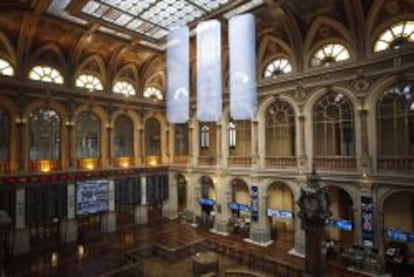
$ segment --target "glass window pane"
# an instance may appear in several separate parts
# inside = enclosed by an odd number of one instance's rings
[[[82,112],[78,117],[76,121],[75,127],[76,133],[76,156],[78,159],[85,158],[98,158],[99,156],[100,127],[100,122],[94,114],[90,112]]]
[[[89,74],[82,74],[77,78],[76,83],[76,87],[83,88],[85,88],[91,91],[99,91],[103,90],[103,87],[101,82],[96,76]]]

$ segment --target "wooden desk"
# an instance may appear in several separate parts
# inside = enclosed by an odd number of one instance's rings
[[[191,256],[192,260],[192,271],[193,277],[197,277],[205,273],[215,273],[218,275],[219,268],[218,255],[215,253],[211,251],[206,251],[208,252],[199,252]]]

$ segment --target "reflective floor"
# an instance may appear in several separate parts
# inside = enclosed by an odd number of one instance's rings
[[[219,261],[219,276],[224,276],[225,270],[240,269],[260,272],[265,276],[300,276],[303,265],[303,259],[286,253],[293,247],[293,233],[279,234],[277,241],[268,247],[260,247],[244,242],[241,234],[232,234],[225,237],[214,234],[202,228],[196,228],[181,220],[168,221],[164,220],[141,226],[132,226],[119,229],[116,233],[110,234],[96,233],[92,236],[84,236],[81,243],[51,247],[46,245],[36,248],[27,255],[16,257],[9,257],[6,262],[6,276],[150,276],[159,277],[192,276],[192,264],[191,255],[198,252],[209,250],[218,253]],[[338,261],[330,260],[327,270],[328,276],[359,276],[354,274],[348,274]]]

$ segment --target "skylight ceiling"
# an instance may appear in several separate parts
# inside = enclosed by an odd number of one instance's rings
[[[168,31],[178,26],[185,25],[198,19],[222,7],[230,2],[229,0],[163,0],[159,1],[155,0],[89,0],[80,11],[83,13],[97,18],[112,24],[129,29],[130,31],[137,32],[158,40],[167,35]]]

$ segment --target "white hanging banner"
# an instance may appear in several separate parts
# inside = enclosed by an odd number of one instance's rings
[[[222,85],[221,62],[221,26],[219,21],[215,20],[210,20],[199,23],[196,30],[197,36],[197,117],[199,121],[204,122],[217,121],[220,119],[222,112]]]
[[[255,24],[255,17],[251,14],[244,14],[242,15],[234,16],[229,21],[229,41],[230,63],[230,111],[231,117],[235,120],[248,120],[253,118],[256,112],[257,104],[256,71],[256,47]]]
[[[182,27],[170,32],[167,39],[167,118],[170,123],[184,123],[188,121],[189,117],[189,71],[190,67],[189,60],[189,31],[188,27]]]

